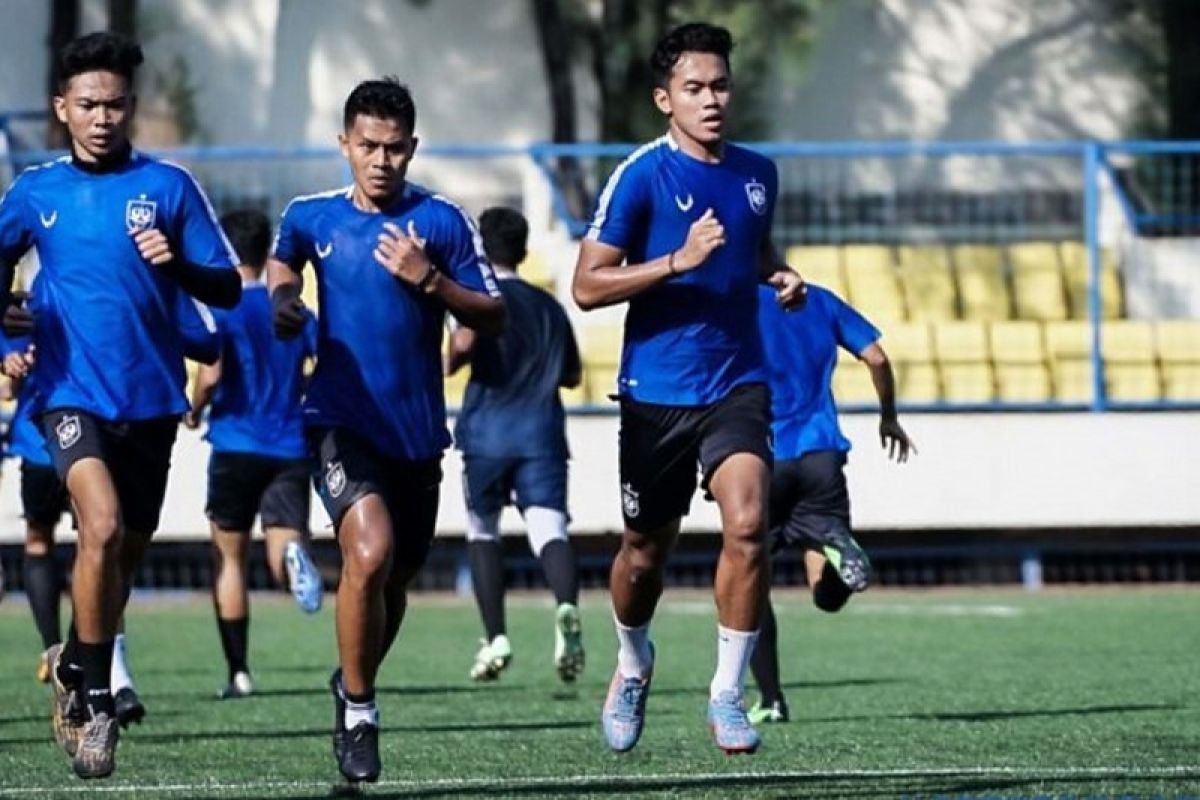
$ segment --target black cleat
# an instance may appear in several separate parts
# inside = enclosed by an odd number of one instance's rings
[[[122,729],[134,723],[140,724],[146,713],[145,708],[133,687],[123,687],[114,696],[115,716]]]
[[[373,783],[378,780],[381,770],[378,741],[379,733],[378,727],[367,722],[361,722],[348,731],[343,731],[343,747],[341,756],[338,761],[339,770],[350,783]]]

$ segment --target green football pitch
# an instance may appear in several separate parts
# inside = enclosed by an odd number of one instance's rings
[[[1003,797],[1200,796],[1200,593],[1190,588],[1052,590],[1036,594],[1002,591],[868,592],[837,616],[821,615],[799,594],[779,595],[783,671],[793,721],[763,728],[764,744],[757,756],[725,757],[712,744],[703,719],[714,654],[714,613],[705,594],[669,592],[653,628],[659,656],[644,738],[630,755],[611,755],[601,738],[597,715],[614,663],[614,642],[605,595],[592,593],[583,600],[589,665],[581,682],[569,689],[558,682],[551,664],[552,610],[539,594],[511,597],[508,617],[515,661],[497,684],[477,685],[466,678],[479,632],[473,606],[446,594],[415,597],[401,638],[381,673],[384,778],[366,792],[369,797]],[[284,596],[255,597],[250,654],[259,693],[247,700],[218,702],[213,697],[225,677],[210,608],[200,595],[141,596],[132,604],[128,622],[133,666],[149,713],[146,721],[123,736],[115,777],[100,783],[80,783],[48,736],[49,691],[32,678],[38,645],[22,596],[8,597],[0,609],[0,797],[325,797],[337,787],[330,745],[331,703],[324,687],[334,658],[332,601],[315,617],[303,617]]]

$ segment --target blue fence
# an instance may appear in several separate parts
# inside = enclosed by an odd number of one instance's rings
[[[898,374],[901,404],[911,410],[1076,409],[1108,410],[1200,408],[1200,271],[1192,266],[1200,256],[1200,143],[1130,142],[980,143],[976,142],[770,143],[753,145],[780,166],[780,191],[775,220],[776,243],[807,278],[840,291],[878,323]],[[422,147],[412,177],[446,192],[475,213],[494,203],[516,204],[557,232],[559,254],[550,258],[549,278],[569,283],[571,237],[582,236],[591,205],[604,180],[633,145],[536,145],[525,147]],[[277,214],[291,197],[348,182],[343,160],[334,148],[212,148],[180,148],[163,154],[193,170],[219,210],[250,205]],[[851,365],[839,369],[834,390],[848,408],[870,409],[874,397],[864,371]],[[15,170],[56,154],[18,150],[9,154]],[[612,353],[588,355],[598,374],[611,372]],[[602,392],[598,389],[578,405],[596,405]]]

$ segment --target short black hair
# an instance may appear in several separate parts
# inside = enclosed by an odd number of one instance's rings
[[[106,71],[122,76],[132,86],[136,68],[144,62],[144,55],[139,44],[127,36],[112,32],[96,32],[79,37],[68,43],[59,51],[55,66],[55,81],[60,93],[65,92],[71,79],[80,74],[97,71]]]
[[[665,88],[668,84],[674,68],[682,55],[687,52],[710,53],[722,57],[728,69],[730,62],[730,54],[734,46],[732,36],[728,29],[706,23],[693,22],[685,24],[672,29],[659,40],[650,59],[650,67],[655,86]]]
[[[385,76],[381,79],[364,81],[358,84],[345,101],[343,120],[344,129],[349,130],[359,115],[399,122],[411,134],[415,129],[415,105],[409,89],[394,76]]]
[[[527,221],[520,212],[507,207],[491,207],[482,213],[479,220],[479,225],[485,253],[491,263],[514,268],[524,261],[527,254],[527,243],[529,228]]]
[[[271,223],[265,214],[255,209],[242,209],[226,213],[220,220],[220,224],[242,264],[260,270],[265,264],[270,251],[272,235]]]

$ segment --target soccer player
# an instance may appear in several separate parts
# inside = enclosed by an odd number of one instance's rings
[[[70,133],[70,155],[22,173],[0,202],[0,306],[8,307],[14,264],[29,248],[37,248],[41,264],[33,320],[41,392],[36,408],[55,468],[67,487],[78,518],[79,535],[72,581],[74,624],[53,668],[55,736],[81,778],[105,777],[113,771],[119,731],[109,682],[114,640],[128,593],[127,582],[158,522],[178,419],[186,410],[183,342],[177,326],[176,297],[181,290],[212,306],[234,306],[241,294],[235,258],[200,187],[184,169],[134,152],[128,138],[134,107],[133,74],[143,57],[139,46],[118,34],[94,33],[71,41],[58,53],[55,113]]]
[[[861,360],[869,370],[880,404],[879,440],[890,457],[904,463],[917,450],[896,416],[894,375],[880,340],[880,332],[853,308],[827,289],[810,284],[804,309],[786,313],[768,301],[765,291],[760,299],[759,324],[771,387],[775,459],[771,485],[769,522],[773,553],[789,545],[803,550],[807,578],[816,607],[831,614],[841,609],[852,594],[868,587],[872,570],[867,556],[851,534],[849,499],[844,471],[850,444],[840,429],[830,383],[841,346]],[[768,601],[751,667],[762,697],[749,714],[754,722],[784,722],[790,716],[779,678],[776,618]]]
[[[771,458],[768,389],[756,321],[760,282],[774,287],[774,301],[788,308],[803,302],[803,281],[779,257],[769,239],[778,181],[773,162],[724,139],[733,87],[728,60],[733,41],[727,29],[696,22],[674,29],[659,41],[651,59],[654,103],[667,119],[667,134],[637,149],[608,179],[578,258],[573,291],[584,310],[629,301],[618,387],[620,402],[620,475],[625,531],[609,578],[619,647],[617,665],[601,715],[608,746],[621,753],[632,748],[641,736],[654,663],[649,625],[662,590],[662,571],[696,487],[696,466],[699,461],[703,489],[720,507],[723,537],[714,586],[718,620],[716,672],[710,685],[708,720],[718,747],[728,753],[752,753],[761,741],[746,717],[743,701],[743,675],[756,638],[769,578],[764,530]]]
[[[21,499],[26,528],[22,570],[26,594],[44,649],[38,660],[36,678],[43,683],[50,682],[53,650],[62,642],[59,611],[62,579],[53,554],[56,527],[63,513],[71,514],[70,500],[66,488],[55,471],[47,449],[45,437],[32,417],[38,394],[35,352],[27,336],[13,339],[3,337],[3,371],[17,391],[17,406],[8,428],[8,454],[21,458]],[[212,362],[218,355],[218,342],[210,313],[185,295],[178,294],[178,310],[186,357],[202,362]],[[141,721],[146,711],[136,691],[128,664],[126,637],[122,630],[115,636],[110,681],[116,716],[121,727]]]
[[[493,267],[508,311],[509,326],[499,338],[484,338],[461,326],[452,333],[447,348],[447,375],[470,362],[471,376],[455,429],[455,441],[464,458],[464,491],[468,514],[467,547],[473,587],[486,636],[470,670],[473,680],[495,680],[510,662],[513,650],[506,634],[503,572],[499,518],[504,507],[514,502],[524,518],[530,547],[539,561],[556,602],[554,664],[561,680],[572,683],[584,668],[576,559],[567,535],[567,460],[569,456],[559,386],[574,387],[581,382],[582,368],[574,335],[565,312],[550,294],[520,279],[515,269],[526,257],[528,225],[521,213],[507,208],[489,208],[479,218],[483,247]]]
[[[360,83],[346,99],[339,142],[354,181],[350,187],[295,199],[285,210],[268,270],[278,335],[299,335],[304,323],[300,270],[310,262],[316,274],[320,307],[317,364],[305,397],[303,414],[311,452],[317,459],[314,483],[335,527],[344,561],[335,610],[340,665],[329,681],[335,704],[334,749],[340,772],[352,783],[376,781],[380,773],[375,685],[378,669],[397,635],[406,608],[406,588],[425,560],[435,530],[443,451],[448,444],[442,378],[441,341],[445,312],[485,335],[500,333],[506,313],[471,219],[453,202],[405,180],[416,147],[415,108],[408,89],[391,77]]]
[[[307,311],[303,335],[287,342],[273,335],[271,303],[261,276],[271,247],[271,222],[260,212],[247,210],[228,213],[220,221],[241,262],[242,298],[236,309],[214,313],[221,344],[221,358],[198,371],[190,409],[183,422],[195,429],[205,408],[211,406],[206,439],[212,444],[207,511],[212,530],[215,571],[213,596],[219,634],[228,669],[228,682],[218,695],[223,699],[249,696],[254,690],[248,663],[249,600],[246,574],[251,530],[256,515],[261,518],[271,574],[279,585],[289,587],[301,609],[315,614],[322,602],[321,580],[307,550],[311,467],[307,460],[300,406],[303,391],[305,362],[316,353],[316,319]]]

